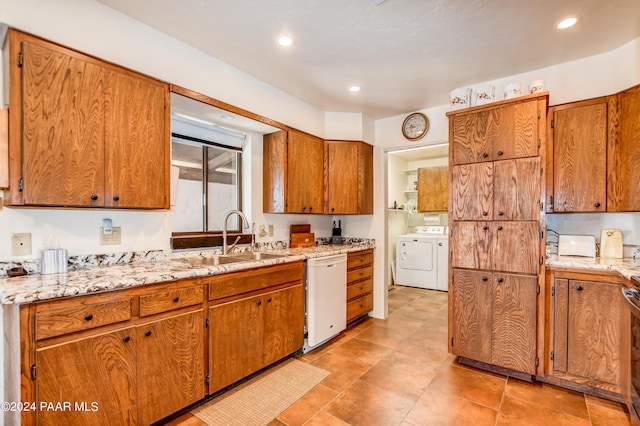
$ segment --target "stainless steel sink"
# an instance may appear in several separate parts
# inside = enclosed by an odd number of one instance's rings
[[[263,260],[280,258],[289,256],[286,254],[280,254],[261,252],[244,252],[231,256],[245,261],[250,260]]]
[[[230,256],[215,255],[208,257],[195,257],[187,258],[183,259],[183,261],[199,265],[211,265],[215,266],[220,265],[232,263],[236,263],[246,261],[247,259]]]

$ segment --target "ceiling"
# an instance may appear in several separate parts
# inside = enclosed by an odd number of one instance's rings
[[[375,120],[448,103],[448,93],[454,88],[488,81],[612,50],[640,36],[640,0],[541,0],[524,2],[499,0],[388,0],[379,5],[380,0],[214,0],[98,0],[109,6],[217,58],[325,111],[364,113]],[[554,23],[568,14],[580,17],[577,25],[562,32],[554,28]],[[294,45],[286,50],[275,42],[280,34],[287,34],[294,38]],[[348,88],[355,83],[363,88],[357,93],[348,92]]]

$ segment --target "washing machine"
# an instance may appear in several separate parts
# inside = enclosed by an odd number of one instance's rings
[[[448,237],[447,226],[419,226],[413,229],[411,233],[396,236],[396,279],[395,284],[399,285],[446,291],[448,287]]]

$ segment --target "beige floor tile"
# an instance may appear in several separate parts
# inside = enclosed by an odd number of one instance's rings
[[[370,369],[370,365],[363,364],[354,359],[337,354],[327,353],[312,362],[312,365],[332,373],[324,379],[321,384],[337,392],[341,392]]]
[[[328,353],[346,357],[365,365],[371,366],[388,354],[391,350],[390,348],[363,340],[356,337],[333,349]]]
[[[624,410],[607,408],[601,404],[588,404],[588,408],[592,426],[626,426],[630,425],[629,415]]]
[[[492,409],[498,409],[503,395],[506,383],[506,379],[463,368],[453,365],[445,365],[440,369],[427,388],[429,390],[455,395]]]
[[[348,426],[349,424],[325,412],[321,411],[314,415],[311,419],[304,424],[304,426]]]
[[[589,426],[589,420],[584,418],[573,416],[563,412],[557,411],[532,403],[507,396],[505,396],[499,413],[496,425],[501,426],[521,426],[525,425],[532,426]]]
[[[408,334],[407,332],[400,332],[395,329],[375,325],[360,333],[357,338],[358,339],[373,343],[392,349],[396,347]]]
[[[444,426],[448,425],[455,426],[463,425],[486,426],[494,426],[496,419],[497,411],[474,403],[465,399],[452,395],[426,390],[405,418],[403,424],[419,426],[436,425],[440,425]]]
[[[506,388],[506,395],[515,398],[542,406],[550,409],[564,412],[571,415],[588,419],[588,412],[584,394],[561,388],[540,382],[530,383],[509,377]]]
[[[395,393],[365,382],[361,380],[357,380],[327,406],[324,411],[354,426],[398,425],[414,405],[414,401],[405,398]]]

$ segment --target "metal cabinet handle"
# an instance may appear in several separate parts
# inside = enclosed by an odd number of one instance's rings
[[[484,153],[483,151],[482,156],[484,158],[488,157],[488,155],[485,151]]]
[[[145,332],[145,336],[149,337],[149,336],[153,333],[149,330]]]
[[[268,302],[270,303],[272,300],[272,299],[270,296],[267,301]]]
[[[179,301],[179,297],[175,297],[173,300],[174,303],[177,303]]]
[[[502,211],[498,211],[498,215],[501,216],[505,215],[504,214],[504,212]]]
[[[496,228],[499,230],[499,231],[503,229],[503,228],[501,225]]]
[[[130,341],[130,336],[125,336],[123,339],[123,340],[125,343]]]
[[[488,279],[488,277],[484,276],[482,277],[482,281],[486,282]]]
[[[482,216],[488,216],[488,212],[484,211],[482,212]]]
[[[501,283],[505,280],[504,279],[500,277],[500,278],[497,279],[498,284],[499,283]]]
[[[92,314],[89,314],[85,315],[84,319],[87,321],[91,321],[93,319],[93,315]]]
[[[486,231],[487,229],[488,231],[488,226],[486,225],[485,225],[481,228]]]
[[[91,200],[95,201],[99,198],[98,197],[96,194],[92,194],[90,198],[91,198]]]
[[[597,202],[593,205],[597,208],[598,208],[602,205],[598,202]]]
[[[582,291],[583,289],[584,288],[580,285],[577,285],[576,287],[576,291]]]
[[[497,150],[497,155],[499,156],[503,155],[503,151],[499,150],[498,152]]]
[[[261,300],[257,302],[258,307],[259,306],[263,303],[262,302]]]
[[[114,195],[113,197],[113,201],[117,202],[118,200],[119,202],[119,197],[118,195]]]

